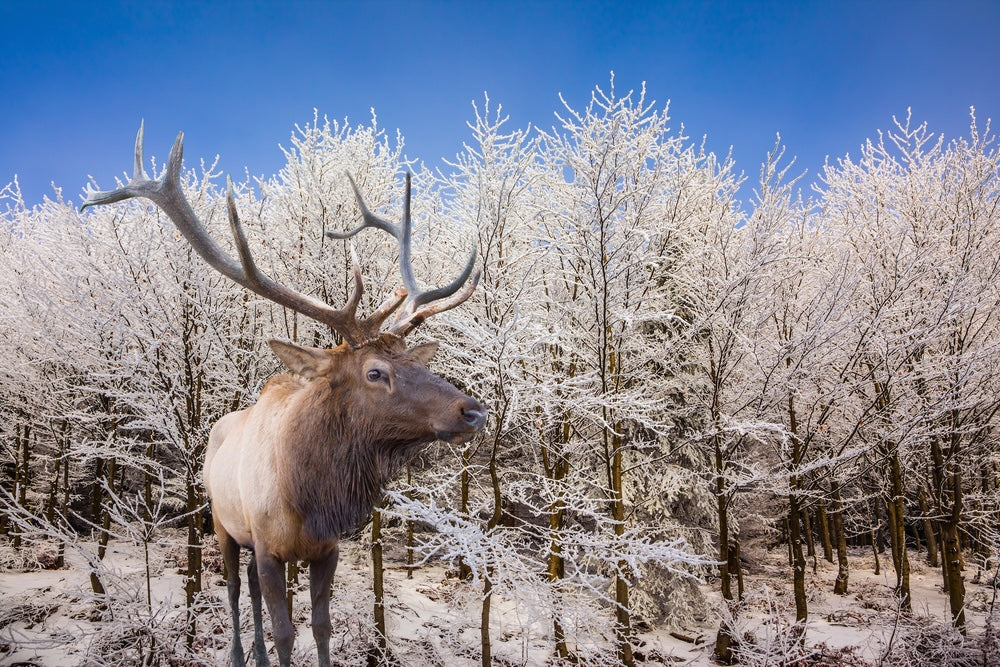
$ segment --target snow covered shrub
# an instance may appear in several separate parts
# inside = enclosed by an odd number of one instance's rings
[[[977,667],[997,665],[998,654],[984,654],[980,643],[974,635],[964,636],[954,627],[942,623],[936,619],[915,616],[901,619],[896,638],[884,653],[882,664],[893,667]]]
[[[22,623],[28,628],[43,621],[56,611],[56,606],[34,602],[26,599],[15,600],[8,597],[5,601],[4,607],[0,609],[0,630],[16,623]]]

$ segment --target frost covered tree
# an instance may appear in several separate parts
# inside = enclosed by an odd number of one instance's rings
[[[910,116],[863,146],[857,163],[847,158],[825,168],[824,217],[850,250],[864,287],[857,302],[858,321],[873,330],[863,343],[870,386],[862,390],[877,407],[864,426],[867,438],[886,463],[884,485],[898,590],[906,605],[909,594],[907,554],[904,544],[907,500],[919,496],[922,515],[918,518],[929,544],[941,543],[943,576],[955,625],[964,626],[963,555],[959,537],[973,517],[962,509],[965,492],[975,493],[983,509],[983,470],[989,470],[996,415],[997,351],[997,239],[998,155],[988,124],[981,134],[973,114],[969,136],[947,144],[924,125],[913,125]],[[982,545],[984,551],[993,553],[997,547]],[[987,528],[980,535],[996,534]],[[996,488],[992,480],[984,488]]]
[[[596,88],[588,105],[578,112],[567,103],[558,128],[542,134],[542,165],[546,173],[545,196],[537,215],[539,240],[546,252],[546,291],[557,328],[550,333],[561,361],[556,368],[571,369],[574,386],[561,413],[574,415],[569,425],[578,440],[576,469],[602,495],[607,551],[601,557],[612,576],[617,656],[624,664],[632,664],[632,606],[629,595],[639,574],[634,529],[629,522],[645,496],[644,461],[658,458],[669,428],[669,378],[660,373],[665,334],[677,307],[671,275],[688,226],[711,213],[719,177],[704,155],[687,146],[684,135],[668,132],[668,115],[646,100],[645,90],[617,95],[613,80],[608,92]],[[665,539],[664,532],[655,531],[656,539]]]

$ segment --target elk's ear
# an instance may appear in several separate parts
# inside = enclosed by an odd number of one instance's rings
[[[436,342],[430,342],[410,348],[409,353],[411,354],[425,365],[429,364],[430,361],[436,352],[439,344]]]
[[[274,353],[291,371],[307,379],[311,379],[328,371],[332,364],[332,359],[326,350],[310,347],[296,345],[272,339],[267,342]]]

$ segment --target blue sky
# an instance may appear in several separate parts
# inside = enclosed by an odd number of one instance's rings
[[[177,130],[185,130],[187,161],[221,156],[220,167],[227,172],[272,176],[284,163],[278,144],[286,145],[295,125],[312,121],[314,109],[332,118],[366,124],[374,107],[382,127],[405,136],[405,154],[435,167],[461,150],[474,102],[486,93],[511,116],[510,125],[553,127],[561,93],[576,108],[584,107],[594,86],[606,87],[613,69],[619,93],[647,82],[647,96],[662,106],[669,100],[672,123],[719,154],[732,149],[738,168],[754,179],[778,132],[811,182],[828,156],[856,155],[862,142],[912,107],[914,117],[950,139],[968,132],[968,108],[975,105],[981,124],[990,116],[1000,122],[1000,0],[970,0],[890,2],[448,2],[303,2],[65,2],[1,0],[0,19],[0,186],[17,176],[29,206],[52,194],[52,182],[76,203],[90,174],[105,188],[131,166],[131,145],[140,120],[146,119],[146,152],[164,159]]]

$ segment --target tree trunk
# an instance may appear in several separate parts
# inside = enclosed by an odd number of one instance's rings
[[[935,568],[939,567],[938,547],[938,543],[933,521],[929,518],[929,509],[925,491],[921,486],[918,492],[918,497],[919,505],[922,517],[922,524],[924,539],[927,549],[927,561],[929,566]]]
[[[185,594],[187,614],[186,643],[188,649],[192,649],[196,633],[196,620],[198,615],[195,609],[198,595],[202,589],[202,548],[203,526],[201,512],[197,511],[202,504],[196,481],[192,476],[187,479],[187,559],[187,566],[185,588]]]
[[[110,536],[110,531],[111,515],[107,508],[102,504],[100,514],[100,529],[98,539],[98,558],[102,561],[105,557]],[[103,480],[107,485],[111,492],[115,492],[115,477],[117,470],[117,463],[116,459],[112,458],[107,460],[104,466],[105,475]],[[104,496],[103,491],[100,496]]]
[[[570,470],[569,459],[562,447],[567,442],[571,432],[568,413],[560,425],[550,432],[553,446],[547,444],[547,435],[543,430],[541,445],[543,469],[546,477],[553,482],[552,487],[556,494],[548,507],[548,520],[549,528],[548,537],[549,547],[546,559],[547,563],[547,578],[551,587],[554,601],[553,610],[553,636],[556,655],[563,661],[576,661],[569,648],[561,618],[562,610],[561,588],[565,572],[562,545],[562,533],[565,509],[565,504],[562,497],[562,484]]]
[[[481,611],[480,636],[481,650],[481,663],[483,667],[489,667],[492,663],[492,656],[490,612],[492,599],[492,570],[488,567],[484,577],[483,599]],[[490,535],[498,529],[503,512],[502,497],[498,468],[497,455],[500,443],[498,436],[494,441],[489,464],[491,487],[493,494],[493,510],[486,526],[486,534]]]
[[[730,566],[730,572],[735,571],[737,578],[738,598],[741,602],[744,598],[745,587],[744,586],[744,575],[741,563],[741,546],[737,535],[737,539],[733,540],[730,552],[731,559]]]
[[[729,538],[728,499],[725,492],[724,479],[724,459],[719,440],[716,436],[714,440],[715,478],[715,488],[719,541],[719,548],[718,555],[721,590],[724,599],[729,600],[733,599],[731,588],[729,565]]]
[[[632,634],[629,595],[629,584],[620,573],[629,566],[625,561],[620,561],[614,578],[615,584],[616,619],[615,632],[618,658],[621,664],[631,667],[634,663],[632,647]],[[625,511],[623,489],[623,454],[619,435],[615,434],[611,438],[612,445],[611,468],[611,508],[615,535],[620,539],[625,533]]]
[[[871,546],[873,551],[874,565],[874,574],[879,576],[881,569],[879,554],[878,537],[877,535],[880,521],[878,514],[878,503],[877,499],[873,499],[869,504],[870,520],[870,534]]]
[[[64,517],[63,522],[69,513],[71,497],[70,492],[70,481],[69,462],[70,458],[68,455],[63,458],[62,464],[63,476],[63,492],[61,516]],[[66,543],[64,539],[60,539],[56,564],[59,569],[65,566],[65,557]]]
[[[962,504],[961,473],[957,468],[949,469],[945,462],[945,456],[938,439],[931,439],[932,476],[938,495],[937,500],[942,547],[942,573],[948,596],[953,625],[965,635],[965,588],[962,573],[962,561],[959,529],[963,508]],[[948,459],[953,461],[958,449],[958,436],[953,436]]]
[[[964,634],[966,633],[965,602],[965,589],[959,552],[960,548],[957,522],[953,520],[943,521],[942,528],[944,555],[943,560],[946,564],[945,570],[948,587],[948,596],[953,625]]]
[[[900,597],[901,609],[905,612],[912,611],[910,584],[910,569],[905,538],[904,494],[901,468],[897,450],[893,447],[889,457],[890,461],[890,487],[891,497],[886,504],[894,568],[896,575],[896,593]]]
[[[833,552],[833,544],[830,531],[826,500],[820,500],[816,511],[819,527],[821,541],[823,549],[823,556],[826,561],[830,563],[834,563]]]
[[[488,575],[484,577],[483,600],[481,608],[480,630],[481,656],[481,663],[482,667],[490,667],[492,663],[490,628],[490,614],[492,594],[492,582]]]
[[[15,441],[16,445],[15,464],[15,496],[17,504],[26,511],[27,507],[26,493],[30,482],[30,436],[31,426],[26,424],[22,427],[15,426]],[[18,550],[22,544],[21,532],[15,529],[11,545]]]
[[[68,423],[65,419],[61,424],[58,435],[56,436],[57,452],[52,471],[52,479],[46,501],[44,514],[48,523],[55,525],[57,518],[57,510],[59,503],[59,490],[63,464],[68,458],[68,440],[66,436]]]
[[[406,524],[406,555],[407,579],[412,579],[413,576],[415,547],[414,542],[414,530],[415,522],[411,519],[407,519]],[[406,495],[408,499],[412,501],[414,497],[412,489],[412,470],[411,465],[407,462],[406,469],[408,490]]]
[[[376,637],[379,665],[388,659],[387,635],[385,621],[384,594],[384,579],[383,552],[381,538],[381,512],[376,508],[372,514],[372,543],[371,552],[372,556],[374,605],[373,611],[376,630]]]
[[[838,595],[847,595],[849,579],[849,568],[846,537],[844,528],[842,504],[839,482],[831,482],[832,516],[833,522],[834,540],[836,545],[838,572],[833,592]]]
[[[789,535],[789,541],[793,559],[793,584],[796,614],[796,623],[804,625],[808,618],[808,604],[806,595],[805,578],[806,562],[802,547],[802,537],[800,523],[800,515],[799,500],[794,483],[789,500],[789,511],[788,515]]]
[[[462,467],[460,477],[460,512],[462,516],[468,519],[469,506],[470,480],[469,468],[471,464],[472,450],[472,446],[466,446],[462,454]],[[460,555],[459,560],[459,578],[464,581],[471,580],[472,576],[471,568],[465,563],[464,559]]]
[[[810,558],[815,558],[816,554],[815,547],[815,540],[812,528],[811,513],[808,509],[803,509],[801,512],[803,532],[803,538],[806,548],[806,556]]]
[[[787,559],[789,567],[794,566],[794,555],[792,545],[792,540],[790,524],[787,515],[782,519],[783,535],[786,545]]]

